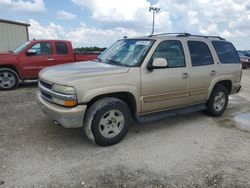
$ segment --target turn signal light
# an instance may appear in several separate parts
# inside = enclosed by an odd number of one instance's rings
[[[68,107],[72,107],[77,105],[77,101],[73,100],[68,100],[64,101],[64,106]]]

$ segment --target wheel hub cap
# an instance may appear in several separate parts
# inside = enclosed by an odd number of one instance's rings
[[[224,108],[226,100],[225,95],[223,92],[218,92],[215,97],[214,100],[214,104],[213,104],[215,112],[216,111],[220,111]]]
[[[102,117],[99,124],[99,129],[103,137],[104,136],[106,138],[110,138],[114,137],[120,133],[123,128],[124,124],[124,117],[122,113],[118,110],[111,110],[107,112],[102,116]]]
[[[0,87],[5,88],[11,88],[15,83],[15,77],[12,73],[6,72],[1,72],[0,75]]]

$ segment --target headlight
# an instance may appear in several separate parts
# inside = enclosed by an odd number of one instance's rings
[[[73,87],[65,86],[61,85],[53,84],[52,90],[56,92],[64,94],[75,95],[75,89]]]
[[[52,89],[54,92],[59,93],[59,96],[53,96],[52,101],[55,103],[59,104],[63,106],[70,107],[76,106],[77,104],[76,93],[74,88],[69,86],[65,86],[61,85],[53,84]]]

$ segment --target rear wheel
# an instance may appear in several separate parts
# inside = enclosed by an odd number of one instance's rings
[[[7,68],[0,68],[0,90],[10,90],[14,89],[18,86],[19,82],[19,79],[17,73],[11,69]]]
[[[89,126],[89,130],[84,128],[86,135],[91,139],[88,132],[90,130],[95,143],[102,146],[107,146],[116,144],[122,140],[126,135],[128,131],[131,120],[131,115],[130,110],[126,103],[116,98],[104,98],[99,100],[90,106],[85,117],[85,126]]]
[[[213,116],[219,116],[223,114],[227,107],[228,103],[228,91],[225,87],[221,85],[216,85],[211,94],[209,99],[206,104],[207,108],[206,112],[210,115]]]

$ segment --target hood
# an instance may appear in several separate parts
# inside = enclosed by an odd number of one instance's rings
[[[9,52],[5,51],[7,52],[0,52],[0,55],[16,55],[16,54]]]
[[[54,66],[47,68],[43,69],[39,74],[39,79],[41,79],[54,83],[63,84],[67,84],[74,81],[82,79],[86,77],[100,76],[105,75],[116,74],[128,72],[129,68],[130,67],[125,67],[96,62],[94,61],[84,61],[86,62],[81,62],[71,63],[60,65]]]
[[[0,52],[0,64],[13,64],[17,62],[17,55],[13,53],[9,52]]]

